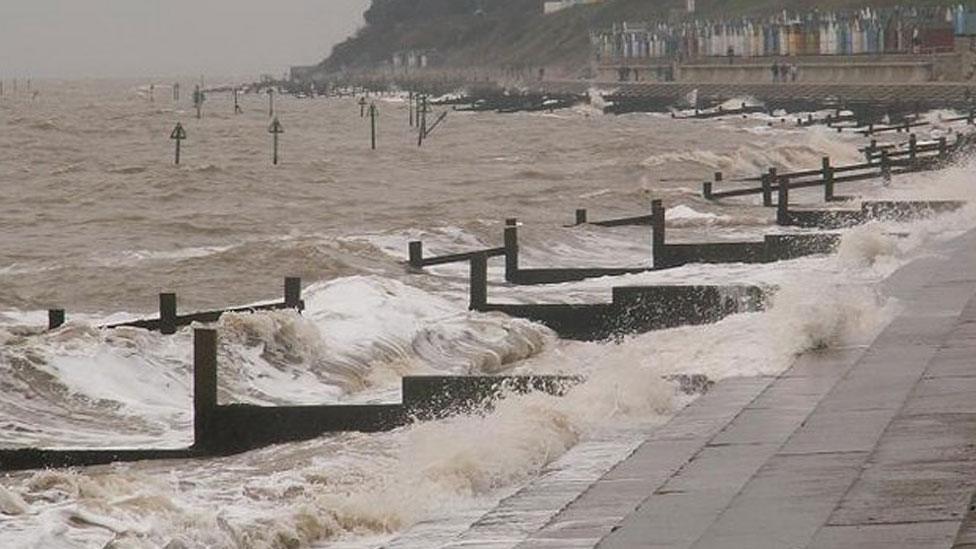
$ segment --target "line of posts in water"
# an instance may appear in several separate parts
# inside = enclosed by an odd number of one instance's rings
[[[446,119],[448,111],[441,112],[430,126],[427,122],[427,115],[431,110],[428,96],[424,94],[415,94],[409,91],[408,110],[408,122],[410,127],[416,126],[418,130],[418,147],[423,145],[433,131]],[[285,131],[276,114],[274,88],[269,88],[267,92],[269,97],[269,116],[273,119],[268,131],[273,135],[272,146],[272,163],[276,166],[279,162],[279,135]],[[371,149],[376,151],[379,110],[374,101],[367,104],[365,96],[359,98],[360,118],[369,118]],[[170,136],[175,142],[174,163],[179,166],[181,157],[181,142],[187,139],[187,134],[181,123],[177,123]],[[207,96],[199,84],[193,91],[193,102],[198,120],[202,118],[202,108]],[[235,115],[244,113],[239,101],[239,88],[234,88],[233,93]],[[179,84],[173,84],[174,100],[179,99]]]

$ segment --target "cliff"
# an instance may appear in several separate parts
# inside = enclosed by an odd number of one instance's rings
[[[370,67],[389,61],[394,52],[406,50],[436,50],[439,64],[450,67],[490,66],[523,67],[543,66],[576,69],[583,67],[589,58],[589,30],[604,28],[622,21],[650,21],[682,16],[686,0],[611,0],[598,4],[575,6],[550,15],[542,15],[542,0],[374,0],[364,15],[366,24],[356,35],[337,45],[322,66],[329,71],[350,67]],[[811,9],[810,0],[697,0],[697,17],[751,16],[773,13],[785,9],[806,11]],[[903,0],[817,0],[816,7],[825,10],[871,6],[920,5],[924,3]],[[947,0],[924,2],[925,6],[958,3]]]

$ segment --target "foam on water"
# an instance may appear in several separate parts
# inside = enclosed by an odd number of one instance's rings
[[[855,164],[863,161],[863,156],[858,150],[858,143],[850,139],[838,139],[836,135],[814,129],[804,131],[788,139],[783,139],[774,144],[758,143],[747,141],[739,145],[730,153],[719,153],[706,149],[691,150],[678,152],[668,152],[648,157],[640,165],[649,168],[690,163],[700,165],[716,171],[723,171],[728,176],[738,177],[745,176],[755,176],[771,167],[776,167],[782,170],[797,171],[820,168],[822,156],[830,156],[835,165]]]
[[[341,272],[343,262],[351,272],[306,287],[304,315],[289,311],[225,315],[219,322],[220,401],[265,404],[386,401],[399,399],[399,379],[404,374],[501,372],[583,374],[587,379],[564,396],[509,395],[489,411],[410,425],[384,434],[345,433],[271,447],[232,457],[183,462],[123,464],[73,471],[24,472],[0,479],[0,546],[18,548],[143,547],[290,548],[322,546],[337,541],[349,546],[373,546],[418,523],[442,522],[446,530],[459,530],[557,461],[587,460],[572,453],[575,445],[606,433],[664,421],[689,401],[668,378],[671,374],[705,374],[711,379],[782,373],[801,352],[868,343],[898,307],[877,290],[886,275],[925,252],[928,244],[973,227],[972,209],[913,224],[875,224],[846,231],[837,254],[768,265],[690,265],[678,269],[535,288],[491,286],[493,301],[605,302],[613,285],[649,283],[749,283],[778,288],[766,312],[737,315],[715,324],[636,335],[615,344],[564,342],[541,326],[496,314],[466,312],[467,265],[446,265],[408,276],[401,265],[408,240],[423,238],[430,254],[499,245],[501,210],[484,213],[478,199],[450,197],[394,222],[313,231],[284,227],[252,236],[266,226],[246,219],[245,232],[235,232],[237,209],[229,208],[226,243],[203,237],[177,246],[148,246],[136,237],[97,259],[117,269],[166,261],[202,261],[232,278],[236,269],[266,263]],[[77,314],[62,331],[28,336],[45,318],[36,307],[0,310],[0,444],[60,446],[186,445],[191,434],[190,328],[168,337],[131,329],[103,331],[92,328],[115,314]],[[675,162],[753,175],[773,164],[790,169],[816,168],[824,154],[841,164],[860,160],[856,142],[821,131],[778,131],[775,143],[762,141],[719,152],[707,146],[680,158],[633,148],[633,135],[609,133],[561,152],[561,158],[620,148],[620,161],[600,167],[629,185],[574,185],[575,175],[551,184],[553,176],[535,151],[486,151],[482,166],[529,162],[540,174],[509,188],[507,214],[541,218],[520,233],[523,264],[527,266],[648,264],[650,238],[646,228],[557,227],[562,214],[550,214],[554,197],[566,197],[560,208],[588,195],[614,212],[642,213],[649,193],[633,190],[642,174],[628,171],[635,150],[648,160],[641,171]],[[770,212],[710,204],[685,194],[667,204],[679,239],[759,238],[766,229]],[[857,187],[878,197],[971,197],[968,164],[938,173],[896,178],[891,187]],[[317,190],[294,187],[262,204],[320,200]],[[545,124],[603,124],[605,119],[533,117]],[[615,123],[629,131],[664,118],[620,117]],[[412,186],[409,192],[433,195],[452,192],[450,185]],[[0,273],[7,277],[44,263],[27,259]],[[219,161],[213,179],[236,173],[231,162]],[[454,219],[449,210],[471,203],[477,206]],[[454,156],[426,149],[420,153],[449,162]],[[400,204],[386,205],[382,214],[397,219]],[[313,164],[314,171],[331,170],[342,161]],[[201,235],[214,228],[206,224],[181,234]],[[235,181],[238,186],[260,178],[257,171]],[[471,115],[487,128],[500,119]],[[501,280],[500,265],[493,261],[490,279]],[[402,163],[414,170],[415,146]],[[195,177],[191,170],[178,170],[178,177]],[[747,133],[748,128],[714,130]],[[518,116],[504,124],[524,124]]]

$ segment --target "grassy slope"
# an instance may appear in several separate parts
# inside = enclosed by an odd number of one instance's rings
[[[325,63],[329,68],[370,65],[388,60],[394,51],[412,49],[436,49],[450,66],[522,65],[529,66],[545,65],[581,66],[589,59],[588,34],[590,29],[605,28],[616,22],[664,19],[683,8],[685,0],[609,0],[602,4],[574,7],[546,17],[541,14],[541,0],[402,0],[373,0],[373,5],[366,14],[367,24],[357,35],[338,45]],[[785,9],[805,11],[811,9],[811,0],[697,0],[699,17],[761,15]],[[818,9],[850,8],[914,4],[921,5],[956,4],[959,0],[935,0],[920,2],[908,0],[815,0]],[[474,11],[480,4],[484,13],[475,16]]]

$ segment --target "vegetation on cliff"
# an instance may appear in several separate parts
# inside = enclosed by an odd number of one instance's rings
[[[349,67],[373,66],[389,61],[394,52],[408,50],[435,50],[441,64],[454,67],[491,66],[525,67],[544,66],[582,67],[589,58],[589,30],[603,28],[622,21],[660,20],[684,16],[685,0],[608,0],[604,3],[577,6],[549,15],[542,15],[542,0],[374,0],[364,15],[366,24],[357,34],[335,47],[331,56],[322,63],[329,71]],[[744,0],[697,0],[698,17],[755,16],[783,10],[810,10],[814,7],[825,10],[874,6],[956,4],[951,0],[917,2],[909,0]]]

